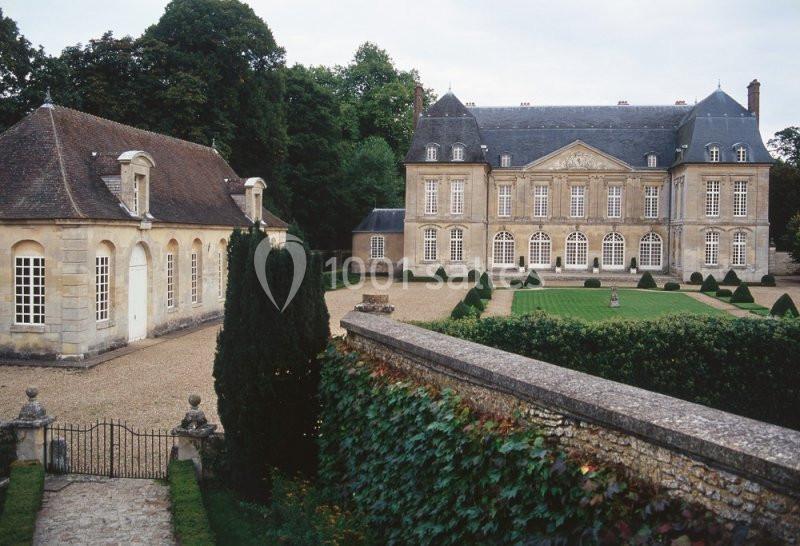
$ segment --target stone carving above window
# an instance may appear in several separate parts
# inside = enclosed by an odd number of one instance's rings
[[[632,168],[623,162],[579,141],[577,141],[528,165],[526,169],[553,171],[574,171],[578,170],[585,171],[628,171]]]
[[[615,166],[591,153],[580,151],[576,151],[558,160],[548,167],[552,170],[602,170],[616,167]]]

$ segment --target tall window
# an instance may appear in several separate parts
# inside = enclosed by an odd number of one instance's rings
[[[139,183],[139,177],[134,175],[133,186],[133,190],[132,211],[134,214],[138,214],[140,206],[139,203],[139,194],[140,190]]]
[[[436,214],[438,211],[438,182],[435,180],[425,180],[425,214]]]
[[[383,259],[385,256],[385,240],[384,236],[378,235],[373,235],[370,239],[370,259]]]
[[[450,210],[451,214],[458,215],[463,214],[464,210],[464,180],[453,180],[450,184],[451,195],[450,198]]]
[[[587,263],[587,259],[588,241],[586,235],[580,232],[574,232],[569,234],[566,240],[566,266],[574,268],[586,267]]]
[[[706,201],[705,205],[706,211],[706,216],[713,217],[719,216],[720,210],[720,181],[707,181],[706,186]]]
[[[739,162],[747,162],[747,148],[742,145],[738,145],[735,150],[736,154],[736,161]]]
[[[718,265],[719,253],[719,232],[713,231],[707,231],[705,237],[705,265],[710,266],[714,266]]]
[[[610,218],[621,218],[621,186],[609,186],[607,189],[607,216]]]
[[[450,231],[450,261],[463,261],[464,257],[463,252],[463,230],[460,228],[452,228]]]
[[[511,216],[511,185],[500,185],[498,188],[498,216],[503,217],[507,217]]]
[[[175,254],[172,252],[168,252],[166,256],[166,277],[167,299],[167,308],[171,309],[175,307]]]
[[[218,298],[224,298],[224,273],[225,269],[224,264],[225,255],[220,249],[217,254],[218,260]]]
[[[734,184],[733,211],[733,215],[736,217],[743,217],[747,216],[747,181],[735,181]]]
[[[463,145],[458,144],[453,146],[452,153],[452,161],[464,161],[464,154],[465,150]]]
[[[511,165],[511,155],[507,153],[503,153],[500,157],[500,166],[503,167],[510,167]]]
[[[551,259],[551,238],[545,232],[537,232],[531,236],[529,244],[529,267],[549,267]]]
[[[719,162],[720,160],[720,150],[719,146],[714,145],[714,146],[709,147],[709,161],[712,162]]]
[[[662,240],[660,236],[654,232],[650,232],[641,238],[639,249],[639,263],[641,268],[646,269],[657,269],[661,267],[662,259]]]
[[[430,144],[426,147],[426,161],[436,161],[438,157],[438,150],[436,145]]]
[[[614,232],[606,235],[603,240],[602,253],[603,267],[610,269],[622,269],[624,266],[624,239],[621,234]]]
[[[199,250],[193,248],[191,255],[191,303],[199,303],[201,300],[202,278]]]
[[[547,217],[548,213],[549,187],[545,185],[536,185],[534,188],[534,208],[533,215],[540,218]]]
[[[647,155],[647,166],[651,168],[653,168],[657,167],[657,158],[656,154],[652,153],[651,153]]]
[[[515,247],[513,235],[507,232],[500,232],[495,235],[493,243],[493,264],[496,266],[513,266],[515,263]]]
[[[658,218],[659,200],[659,187],[655,186],[645,186],[644,191],[645,198],[644,209],[644,214],[646,218]]]
[[[106,254],[101,255],[97,255],[95,261],[96,317],[97,322],[107,321],[109,318],[110,272],[110,257]]]
[[[583,217],[585,213],[585,186],[571,186],[570,213],[570,217]]]
[[[20,324],[33,325],[44,324],[45,320],[45,258],[41,256],[15,256],[15,323]]]
[[[736,232],[733,237],[732,252],[732,266],[746,266],[746,233],[742,232]]]
[[[426,228],[424,231],[424,261],[433,261],[437,260],[437,230],[434,228]]]

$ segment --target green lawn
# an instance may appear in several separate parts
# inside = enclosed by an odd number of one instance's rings
[[[724,311],[718,310],[688,296],[677,292],[652,291],[625,289],[618,289],[620,308],[609,308],[610,288],[589,289],[585,288],[553,288],[538,290],[520,290],[515,292],[512,307],[512,314],[519,315],[530,313],[540,309],[550,314],[593,321],[616,319],[649,319],[673,313],[687,313],[709,315],[726,315]]]

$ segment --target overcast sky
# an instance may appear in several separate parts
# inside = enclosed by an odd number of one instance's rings
[[[800,124],[800,60],[797,31],[800,27],[800,0],[771,0],[567,1],[437,1],[253,0],[249,3],[271,28],[278,43],[286,49],[289,64],[346,64],[359,44],[371,40],[387,50],[401,69],[418,68],[424,85],[442,95],[450,85],[462,101],[474,101],[479,105],[558,104],[614,104],[623,98],[633,104],[670,104],[679,99],[698,101],[713,91],[720,79],[723,89],[746,106],[746,85],[754,78],[761,80],[761,127],[765,141],[783,127]],[[49,53],[58,53],[63,47],[97,37],[107,30],[135,37],[162,15],[167,0],[120,0],[2,0],[3,13],[17,21],[23,34],[34,44],[42,44]]]

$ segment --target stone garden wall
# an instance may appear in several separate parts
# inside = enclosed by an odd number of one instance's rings
[[[796,263],[793,261],[789,252],[785,252],[777,251],[774,247],[769,249],[769,272],[774,275],[794,275],[800,273],[800,264]]]
[[[370,314],[351,312],[341,320],[349,346],[402,370],[420,380],[457,391],[476,409],[500,415],[514,416],[535,427],[566,450],[594,456],[600,461],[624,466],[631,475],[665,489],[673,496],[701,504],[731,522],[748,522],[792,544],[800,540],[800,432],[768,424],[542,362]]]

